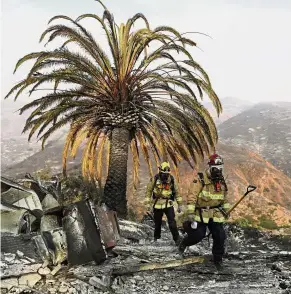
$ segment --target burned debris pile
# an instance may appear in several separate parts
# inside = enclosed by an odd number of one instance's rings
[[[9,182],[3,177],[1,219],[6,219],[2,228],[1,245],[1,293],[162,293],[291,293],[291,239],[278,237],[252,229],[244,229],[234,225],[227,225],[228,237],[227,252],[223,268],[218,270],[209,259],[211,255],[211,246],[206,238],[201,244],[188,247],[184,256],[180,256],[172,239],[166,224],[163,228],[162,240],[153,243],[153,230],[150,219],[143,223],[138,223],[126,220],[117,220],[116,215],[103,205],[99,206],[89,199],[76,199],[70,202],[60,201],[60,196],[56,196],[61,190],[57,181],[42,183],[29,177],[20,183]],[[28,186],[28,182],[41,186],[43,195],[34,187]]]
[[[24,179],[15,182],[1,176],[1,230],[2,274],[2,288],[10,289],[10,283],[15,286],[17,278],[20,287],[24,288],[20,281],[26,274],[33,275],[33,282],[27,282],[25,286],[30,286],[40,280],[42,275],[55,273],[65,264],[72,266],[94,261],[97,265],[106,260],[110,251],[116,244],[119,238],[119,230],[116,212],[109,211],[104,204],[100,205],[95,204],[93,200],[78,194],[69,200],[63,195],[60,181],[56,178],[42,182],[38,179],[34,179],[29,173]],[[9,281],[4,279],[13,276],[13,280]],[[19,258],[20,254],[24,258]]]

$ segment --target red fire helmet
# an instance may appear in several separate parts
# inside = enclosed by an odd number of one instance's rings
[[[223,159],[221,156],[216,153],[215,153],[209,157],[208,164],[209,166],[218,165],[222,165],[224,164]]]

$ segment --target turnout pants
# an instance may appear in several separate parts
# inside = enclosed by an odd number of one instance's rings
[[[221,260],[224,253],[225,247],[226,234],[222,223],[213,222],[213,221],[214,220],[210,219],[208,224],[204,223],[198,222],[197,227],[196,229],[192,229],[190,226],[185,230],[187,234],[188,235],[184,238],[183,243],[187,246],[189,246],[194,245],[198,243],[205,237],[206,233],[207,225],[209,229],[213,239],[213,244],[212,253],[214,257],[214,259],[219,260]]]
[[[179,233],[177,227],[175,219],[175,217],[174,206],[163,209],[156,209],[155,207],[153,211],[154,215],[155,229],[154,233],[154,237],[155,239],[159,239],[161,236],[161,232],[162,218],[164,213],[166,215],[169,227],[170,230],[174,241],[177,241],[179,237]]]

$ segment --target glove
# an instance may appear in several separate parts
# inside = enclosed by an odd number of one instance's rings
[[[178,205],[177,212],[180,213],[182,212],[182,206],[180,205]]]
[[[227,212],[224,208],[220,208],[222,209],[219,209],[221,213],[222,213],[224,218],[227,220],[230,216],[231,215],[227,214]]]
[[[224,217],[227,221],[230,217],[230,214],[226,214],[225,216],[224,214]]]
[[[191,221],[185,220],[187,221],[182,222],[184,223],[182,224],[184,233],[188,233],[187,234],[191,231]]]

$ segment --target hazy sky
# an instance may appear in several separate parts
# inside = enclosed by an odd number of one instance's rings
[[[208,71],[214,88],[220,97],[229,96],[251,101],[271,101],[278,100],[291,101],[291,0],[157,0],[104,0],[105,5],[113,12],[117,23],[124,22],[135,13],[140,12],[145,14],[152,26],[167,25],[174,27],[181,32],[196,31],[206,33],[213,39],[197,35],[191,35],[202,50],[197,49],[193,53],[194,58]],[[43,49],[43,45],[38,43],[39,37],[47,26],[47,21],[53,16],[59,14],[65,14],[74,18],[83,13],[95,13],[100,14],[102,10],[101,6],[93,0],[2,0],[2,58],[1,75],[2,107],[8,107],[13,104],[9,102],[3,103],[3,97],[15,82],[21,79],[28,70],[24,67],[17,74],[13,75],[13,71],[16,61],[25,54]]]

